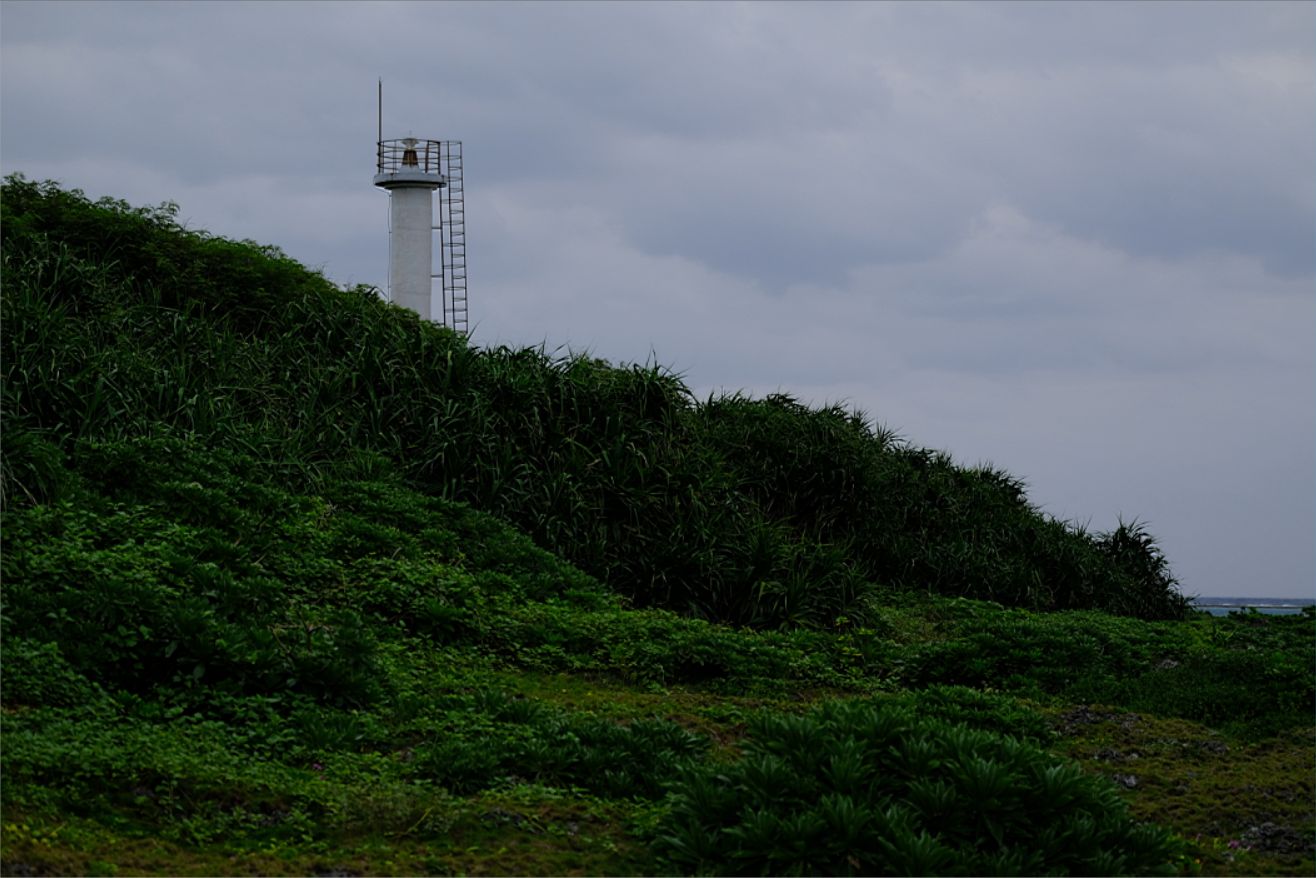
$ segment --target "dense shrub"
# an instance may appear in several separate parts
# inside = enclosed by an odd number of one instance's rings
[[[1114,704],[1167,716],[1177,716],[1253,738],[1265,737],[1290,728],[1309,726],[1316,711],[1316,681],[1312,673],[1312,651],[1291,652],[1219,649],[1190,655],[1180,662],[1168,662],[1136,677],[1114,681],[1070,694],[1087,700]]]
[[[106,693],[69,664],[56,643],[35,641],[21,636],[6,637],[3,653],[3,676],[0,680],[0,703],[12,708],[21,705],[30,706],[85,707],[105,699]]]
[[[657,798],[687,760],[705,755],[707,740],[666,719],[643,718],[624,724],[593,716],[571,713],[522,697],[514,697],[495,689],[479,690],[468,714],[461,718],[459,735],[445,732],[418,746],[411,774],[438,783],[455,792],[468,793],[515,779],[585,789],[595,794],[618,798]]]
[[[993,691],[984,691],[961,686],[935,685],[905,693],[896,702],[906,704],[917,717],[935,719],[954,724],[963,724],[975,729],[1046,743],[1054,739],[1054,734],[1050,723],[1044,715],[1016,698]]]
[[[756,401],[730,396],[697,404],[679,378],[654,364],[616,367],[583,355],[554,356],[542,350],[474,349],[460,336],[385,304],[368,289],[342,290],[273,249],[181,229],[174,205],[139,209],[10,176],[3,191],[3,379],[0,406],[8,434],[0,482],[5,502],[40,502],[60,495],[66,470],[95,474],[78,440],[104,442],[182,434],[247,454],[294,491],[307,492],[343,476],[374,480],[391,469],[427,493],[464,502],[512,521],[544,546],[637,603],[754,627],[827,626],[839,616],[860,617],[879,585],[969,595],[1039,609],[1091,607],[1148,618],[1180,617],[1187,606],[1152,538],[1135,525],[1095,536],[1047,518],[1027,502],[1021,482],[991,468],[961,469],[946,456],[907,446],[863,417],[836,407],[811,409],[783,395]]]
[[[903,678],[911,687],[938,684],[1001,688],[1027,693],[1056,693],[1082,677],[1110,675],[1112,666],[1128,656],[1128,650],[1106,651],[1101,640],[1090,631],[1077,626],[1053,624],[1024,613],[998,613],[973,630],[961,629],[953,639],[931,643],[912,649],[906,663]]]
[[[376,643],[404,632],[442,641],[479,639],[483,615],[497,598],[512,603],[552,598],[591,607],[608,600],[596,581],[538,549],[506,526],[463,507],[388,483],[338,482],[334,503],[320,497],[291,493],[267,482],[249,455],[199,448],[197,443],[173,439],[81,443],[80,452],[89,469],[77,496],[51,504],[11,508],[5,516],[0,572],[4,633],[31,639],[15,642],[13,688],[32,685],[46,663],[20,648],[24,644],[49,644],[50,657],[103,686],[145,694],[156,686],[205,687],[228,695],[297,691],[342,704],[365,704],[382,694]]]
[[[844,875],[1172,874],[1176,848],[1163,830],[1134,823],[1113,787],[1018,740],[936,721],[918,720],[904,710],[834,702],[808,715],[764,717],[755,724],[740,760],[728,766],[692,765],[673,787],[671,812],[660,831],[659,848],[670,867],[685,874]]]
[[[375,636],[359,615],[348,608],[291,606],[279,581],[266,575],[239,575],[205,557],[215,538],[204,530],[166,521],[138,507],[84,508],[67,503],[8,514],[3,564],[6,632],[56,644],[73,667],[102,685],[143,693],[158,685],[206,685],[233,692],[281,691],[289,686],[327,698],[365,703],[380,694],[373,661]]]
[[[1188,623],[1148,623],[1089,612],[1038,614],[959,600],[929,603],[926,613],[945,616],[937,635],[898,650],[897,679],[913,688],[952,686],[994,690],[1040,699],[1059,697],[1074,703],[1102,703],[1196,721],[1253,738],[1309,724],[1316,707],[1316,682],[1309,671],[1315,658],[1316,619],[1311,614],[1288,617],[1203,616]]]
[[[189,845],[264,843],[274,840],[301,845],[351,829],[398,833],[418,824],[442,802],[434,791],[381,775],[379,763],[369,755],[342,754],[332,782],[310,765],[297,765],[244,737],[251,731],[239,724],[176,715],[163,722],[105,713],[90,716],[84,708],[62,709],[45,708],[4,715],[5,748],[0,753],[5,779],[6,814],[53,806],[62,819],[93,818],[121,828],[126,822],[153,839]],[[171,867],[156,859],[155,872],[168,873]]]
[[[927,613],[940,619],[940,633],[905,651],[901,659],[901,681],[913,686],[940,684],[1009,689],[1021,693],[1056,694],[1075,684],[1139,674],[1166,660],[1180,658],[1191,644],[1183,628],[1169,623],[1135,622],[1101,613],[1088,612],[1036,613],[1005,609],[998,605],[976,601],[956,600],[928,604]]]

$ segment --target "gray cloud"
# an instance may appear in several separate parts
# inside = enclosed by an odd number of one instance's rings
[[[619,361],[658,356],[698,390],[788,391],[813,402],[847,400],[917,442],[1012,469],[1051,513],[1109,528],[1119,515],[1149,519],[1190,592],[1301,595],[1316,581],[1316,356],[1315,352],[1316,62],[1310,40],[1316,12],[1309,4],[763,3],[9,3],[0,6],[0,166],[139,203],[175,200],[193,227],[276,244],[340,282],[384,283],[386,195],[372,189],[376,76],[385,78],[385,132],[465,141],[473,316],[477,343],[568,345]]]

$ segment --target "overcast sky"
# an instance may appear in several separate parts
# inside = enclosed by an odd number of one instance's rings
[[[565,347],[624,363],[658,358],[697,391],[789,392],[810,403],[847,402],[918,445],[950,451],[963,464],[990,462],[1026,480],[1032,500],[1054,516],[1107,530],[1121,517],[1148,522],[1188,594],[1313,597],[1316,574],[1316,5],[1309,3],[397,3],[5,2],[0,7],[0,168],[144,205],[174,200],[191,227],[275,245],[342,284],[387,282],[387,194],[373,188],[377,77],[384,78],[384,134],[464,141],[472,333],[475,343]]]

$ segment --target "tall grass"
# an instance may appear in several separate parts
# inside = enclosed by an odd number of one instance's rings
[[[183,436],[260,459],[293,484],[326,484],[345,471],[391,466],[420,490],[488,510],[516,524],[544,546],[605,581],[638,605],[667,607],[715,620],[759,626],[828,625],[841,616],[860,619],[886,588],[923,589],[1033,608],[1095,608],[1146,618],[1180,617],[1187,605],[1153,539],[1137,524],[1094,535],[1046,517],[1027,501],[1021,482],[997,470],[959,467],[947,457],[901,442],[857,412],[806,406],[786,396],[694,399],[679,377],[655,363],[616,366],[582,355],[549,353],[545,349],[475,348],[460,336],[380,301],[370,288],[342,290],[273,249],[182,229],[173,206],[136,208],[12,175],[2,188],[3,280],[0,411],[5,432],[1,487],[5,503],[45,503],[86,463],[86,445],[153,436]]]

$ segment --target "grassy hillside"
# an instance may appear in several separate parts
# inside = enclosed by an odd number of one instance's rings
[[[52,443],[75,466],[80,442],[171,435],[244,452],[286,471],[291,486],[313,486],[344,467],[389,465],[414,488],[496,514],[641,606],[660,606],[710,619],[765,627],[857,617],[878,589],[928,590],[1039,609],[1095,608],[1148,619],[1182,617],[1186,606],[1154,541],[1134,524],[1108,534],[1087,534],[1041,514],[1027,502],[1021,483],[1003,472],[958,467],[945,456],[907,445],[842,408],[810,409],[782,396],[756,400],[733,396],[697,403],[679,379],[655,365],[616,367],[581,356],[556,358],[535,350],[475,350],[458,336],[381,303],[370,290],[342,291],[271,249],[181,231],[168,208],[134,210],[116,203],[91,204],[76,193],[11,178],[4,191],[6,310],[4,411],[8,428],[28,445]],[[34,472],[16,444],[5,490],[38,496],[57,489],[59,471]]]
[[[10,177],[2,191],[0,675],[0,866],[5,874],[1034,874],[1309,874],[1312,869],[1316,616],[1213,618],[1190,612],[1152,538],[1135,524],[1092,535],[1037,513],[1016,479],[901,443],[852,411],[809,408],[785,397],[694,400],[678,378],[654,365],[625,367],[531,350],[481,350],[360,290],[341,290],[271,249],[181,230],[169,206],[144,210]]]

